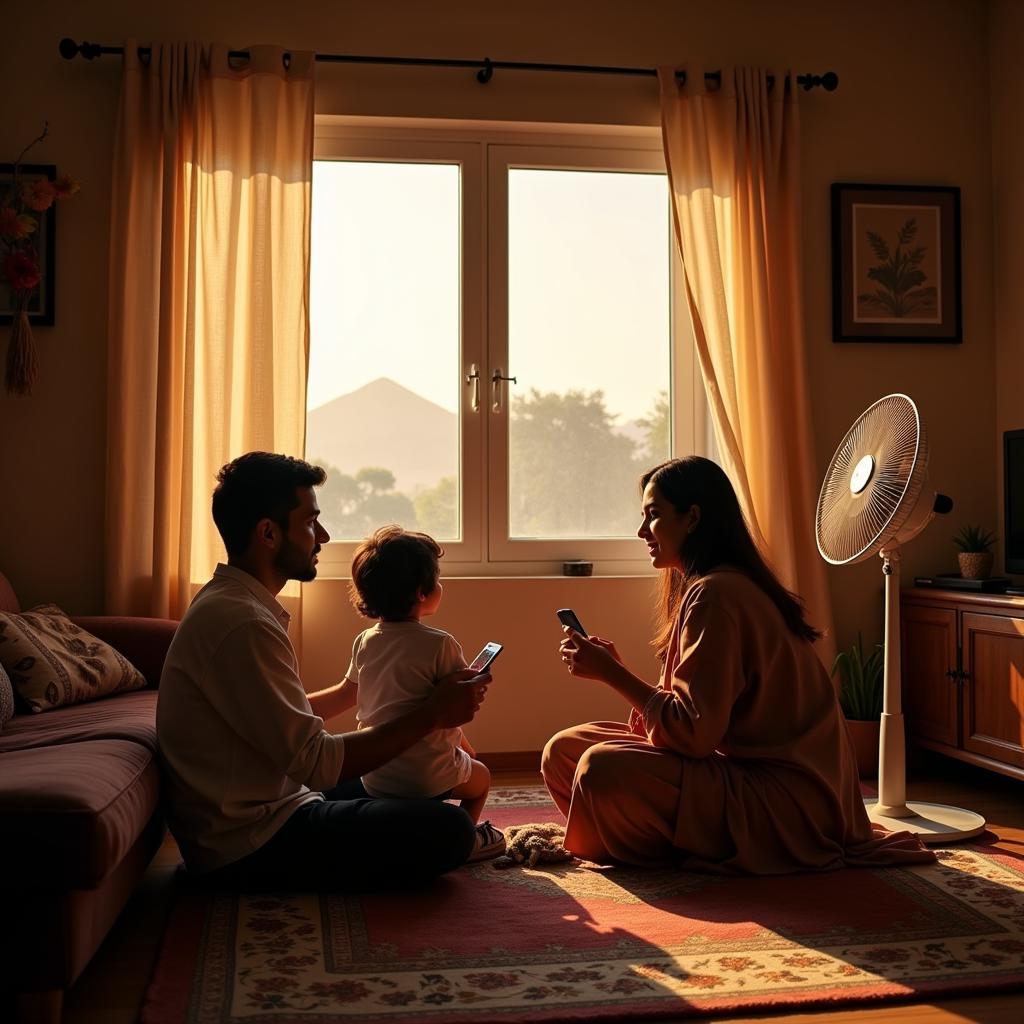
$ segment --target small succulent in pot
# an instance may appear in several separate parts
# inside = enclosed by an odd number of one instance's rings
[[[981,579],[989,577],[992,569],[993,557],[990,549],[996,539],[994,534],[978,525],[964,525],[953,539],[955,546],[959,549],[958,558],[961,574],[964,578]]]
[[[861,634],[858,632],[857,641],[849,650],[842,650],[836,655],[830,674],[834,678],[838,675],[840,686],[840,703],[846,719],[856,721],[877,721],[883,711],[884,646],[878,643],[869,654],[865,655]]]
[[[869,654],[865,654],[860,632],[855,645],[838,653],[832,666],[831,675],[838,678],[840,701],[855,754],[860,778],[871,778],[877,775],[879,755],[880,719],[883,710],[884,692],[884,646],[877,644]]]

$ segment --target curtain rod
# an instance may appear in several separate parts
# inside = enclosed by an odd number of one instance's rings
[[[486,84],[491,80],[496,69],[656,77],[658,70],[650,68],[620,67],[493,60],[488,57],[478,60],[355,55],[316,53],[316,62],[383,65],[477,68],[476,78],[480,84]],[[79,55],[88,60],[107,55],[122,55],[125,48],[85,42],[79,44],[67,37],[59,42],[59,52],[68,61]],[[838,74],[830,71],[821,75],[811,74],[797,75],[797,81],[806,91],[820,87],[831,93],[838,87]],[[705,80],[721,82],[721,71],[711,71],[704,74]],[[248,60],[248,51],[230,51],[228,57]],[[151,48],[139,46],[138,51],[139,57],[149,57]],[[685,72],[675,72],[679,81],[685,81]],[[768,85],[773,85],[774,76],[768,75]]]

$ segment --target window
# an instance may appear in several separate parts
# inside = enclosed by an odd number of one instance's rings
[[[307,458],[328,467],[328,481],[320,491],[321,518],[332,537],[323,565],[345,573],[354,543],[385,522],[432,533],[446,548],[446,573],[545,573],[571,557],[591,559],[604,571],[635,571],[647,565],[636,539],[639,472],[674,452],[695,450],[702,414],[695,392],[688,317],[673,306],[674,247],[666,176],[658,136],[450,129],[319,126],[313,184],[311,343],[307,422]]]

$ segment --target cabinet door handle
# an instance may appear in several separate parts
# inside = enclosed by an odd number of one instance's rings
[[[958,670],[953,669],[949,669],[945,672],[945,676],[952,681],[955,682],[958,680],[959,674]]]

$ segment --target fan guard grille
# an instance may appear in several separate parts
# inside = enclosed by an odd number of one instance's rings
[[[927,466],[927,445],[917,408],[910,398],[902,394],[891,394],[877,401],[864,412],[849,430],[833,456],[820,493],[815,522],[817,544],[822,557],[831,564],[846,564],[867,558],[898,538],[899,531],[913,510],[924,482]]]

